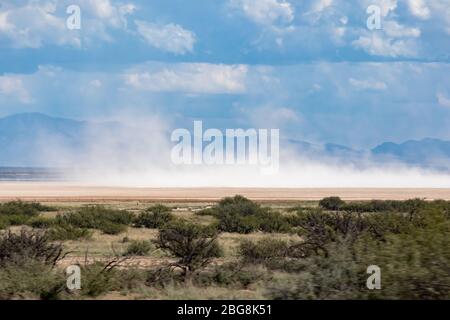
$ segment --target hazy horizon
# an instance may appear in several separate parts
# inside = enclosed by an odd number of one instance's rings
[[[342,0],[226,0],[213,2],[202,0],[182,6],[181,1],[105,0],[16,1],[6,0],[0,4],[0,140],[0,165],[71,167],[74,179],[124,185],[197,186],[402,186],[433,187],[450,185],[450,40],[450,7],[442,1],[359,0],[353,6]],[[279,171],[266,177],[253,166],[197,165],[176,165],[171,157],[174,145],[170,135],[177,130],[193,131],[193,121],[202,121],[205,131],[218,133],[242,128],[259,132],[275,130],[279,133],[279,152],[268,157]],[[87,121],[82,123],[65,123],[56,119],[24,119],[24,114],[38,113],[63,118]],[[22,114],[16,122],[4,120],[6,115]],[[212,154],[226,149],[220,143]],[[261,153],[247,151],[260,161]]]

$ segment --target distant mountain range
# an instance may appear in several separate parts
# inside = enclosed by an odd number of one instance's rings
[[[403,143],[398,144],[390,142],[386,142],[372,149],[371,152],[375,155],[379,157],[392,159],[414,165],[430,167],[442,169],[450,169],[450,141],[445,141],[437,139],[426,138],[421,140],[409,140]]]
[[[6,167],[11,166],[69,166],[78,160],[74,157],[88,153],[92,147],[92,139],[100,135],[104,137],[117,135],[126,125],[116,122],[107,122],[99,123],[52,117],[38,113],[23,113],[0,118],[0,166]],[[364,150],[355,150],[345,146],[334,144],[319,145],[297,140],[282,140],[282,145],[287,144],[298,153],[309,158],[322,158],[335,161],[351,162],[356,164],[369,158],[371,162],[380,163],[392,162],[437,169],[450,170],[450,141],[428,138],[420,140],[411,140],[401,143],[385,142],[372,149]],[[126,150],[128,143],[124,140],[118,144]]]
[[[114,127],[120,124],[107,122],[98,124],[85,121],[78,121],[70,119],[52,117],[39,113],[22,113],[0,118],[0,166],[6,167],[11,166],[29,167],[38,166],[61,166],[70,165],[74,159],[64,158],[69,155],[82,154],[88,151],[89,146],[86,143],[94,131],[103,131],[114,130]]]

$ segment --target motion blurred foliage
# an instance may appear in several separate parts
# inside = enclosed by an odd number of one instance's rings
[[[402,202],[395,202],[396,209],[401,207],[401,211],[394,212],[389,201],[387,205],[377,202],[381,207],[392,208],[385,212],[375,212],[364,214],[352,212],[327,212],[320,210],[302,211],[298,212],[300,218],[296,221],[305,240],[300,247],[306,248],[304,257],[295,261],[295,267],[291,270],[295,275],[295,280],[268,284],[267,294],[269,298],[280,299],[450,299],[450,232],[449,203],[442,201],[427,202],[420,200],[409,200]],[[368,290],[366,286],[367,275],[366,270],[369,265],[376,265],[381,268],[382,290]]]

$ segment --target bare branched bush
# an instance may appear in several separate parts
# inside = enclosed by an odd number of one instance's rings
[[[61,244],[51,243],[46,232],[38,231],[31,231],[23,228],[19,233],[14,233],[10,231],[5,232],[0,238],[0,266],[8,264],[13,264],[20,265],[25,263],[30,260],[40,261],[48,265],[56,265],[56,263],[64,257],[63,248]]]
[[[221,255],[221,250],[217,242],[218,232],[214,227],[198,225],[179,220],[173,222],[164,226],[159,232],[158,237],[155,243],[157,247],[180,259],[175,263],[170,266],[182,269],[184,277],[188,277],[191,272],[203,268],[209,264],[212,259]]]

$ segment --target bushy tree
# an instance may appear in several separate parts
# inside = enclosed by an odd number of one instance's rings
[[[134,225],[138,227],[153,228],[160,228],[165,224],[173,220],[174,218],[169,207],[162,205],[156,205],[149,208],[142,212],[136,217],[134,221]]]
[[[345,204],[345,203],[340,197],[336,197],[334,196],[332,197],[328,197],[324,198],[319,202],[319,206],[327,210],[340,210]]]
[[[263,208],[258,204],[240,195],[235,195],[237,196],[224,198],[215,206],[201,213],[202,215],[206,214],[210,214],[214,216],[219,220],[218,225],[218,229],[225,232],[233,232],[247,234],[255,231],[272,232],[290,232],[290,226],[286,218],[277,212],[273,212],[268,208]]]
[[[219,257],[222,252],[217,241],[218,233],[216,228],[209,226],[203,226],[180,220],[176,220],[160,228],[158,237],[155,243],[157,247],[166,251],[180,260],[171,265],[181,269],[185,277],[188,277],[190,273],[206,266],[210,263],[212,258]]]

